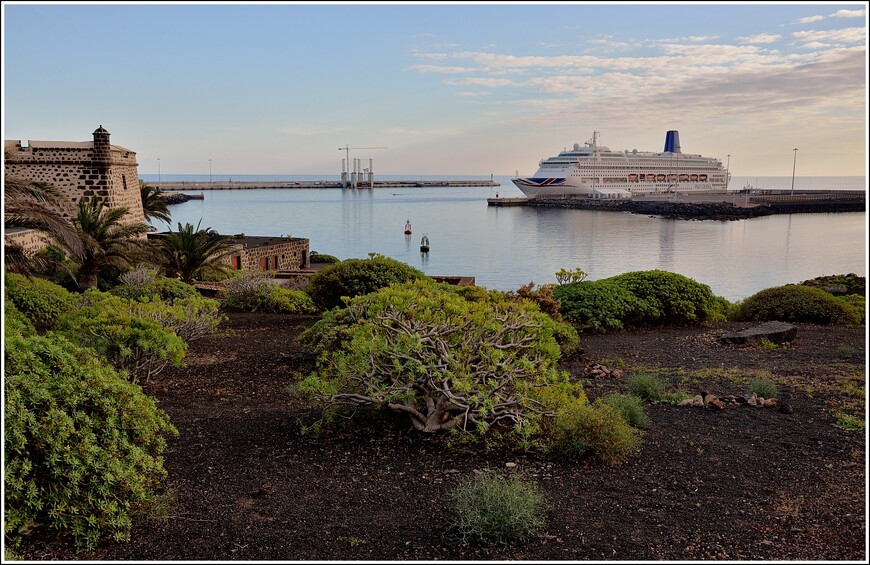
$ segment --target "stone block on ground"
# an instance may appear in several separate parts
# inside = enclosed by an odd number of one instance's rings
[[[758,343],[763,339],[767,339],[774,343],[783,343],[793,340],[797,332],[797,327],[787,323],[774,321],[772,322],[766,322],[743,331],[726,333],[720,336],[719,340],[724,343],[744,344],[751,343]]]

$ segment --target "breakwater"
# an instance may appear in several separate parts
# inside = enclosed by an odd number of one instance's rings
[[[155,187],[162,191],[234,190],[257,189],[300,189],[323,188],[347,188],[354,189],[417,187],[495,187],[501,185],[493,180],[464,180],[460,179],[436,180],[378,180],[359,182],[354,186],[347,185],[341,181],[327,180],[277,181],[234,181],[230,180],[194,182],[183,181],[163,182],[152,183]]]
[[[671,219],[730,221],[779,214],[860,212],[866,211],[866,198],[864,193],[855,191],[848,194],[835,194],[827,198],[822,195],[813,195],[815,198],[799,198],[784,196],[777,197],[767,196],[763,198],[751,197],[744,200],[691,202],[687,201],[631,199],[613,200],[602,200],[583,198],[487,199],[490,206],[517,206],[576,209],[623,212],[661,217]]]

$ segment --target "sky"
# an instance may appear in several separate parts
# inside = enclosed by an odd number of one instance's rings
[[[100,124],[111,133],[111,142],[136,151],[141,174],[229,174],[339,174],[343,157],[372,159],[375,175],[533,175],[540,160],[600,133],[600,143],[616,150],[662,151],[666,130],[679,130],[682,152],[720,158],[738,176],[853,176],[867,174],[867,3],[581,3],[577,2],[493,3],[95,3],[3,1],[3,139],[89,141]]]

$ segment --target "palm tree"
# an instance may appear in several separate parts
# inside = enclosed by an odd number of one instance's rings
[[[225,242],[226,237],[220,235],[209,228],[200,230],[201,219],[195,228],[190,222],[183,226],[178,222],[178,232],[170,232],[159,240],[158,247],[162,265],[168,277],[178,277],[186,283],[191,283],[196,279],[211,274],[222,274],[226,272],[228,267],[224,260],[234,249]]]
[[[92,196],[91,200],[83,199],[79,202],[77,215],[73,222],[78,232],[84,247],[84,253],[80,263],[78,283],[81,288],[93,288],[97,286],[98,276],[102,268],[110,266],[123,267],[131,267],[135,261],[145,250],[144,242],[137,237],[148,232],[148,226],[143,223],[129,224],[122,224],[121,219],[129,212],[127,207],[105,208],[103,202]]]
[[[47,183],[28,181],[20,178],[8,177],[4,179],[4,230],[18,228],[38,230],[48,237],[50,241],[75,260],[81,259],[83,251],[81,242],[72,223],[57,210],[62,209],[66,201],[55,187]],[[44,266],[45,261],[37,257],[28,257],[21,246],[16,244],[4,245],[5,262],[7,270],[30,276],[30,266]]]
[[[140,178],[140,191],[143,211],[146,222],[152,219],[160,220],[171,226],[171,215],[169,211],[168,206],[159,189],[146,184]]]

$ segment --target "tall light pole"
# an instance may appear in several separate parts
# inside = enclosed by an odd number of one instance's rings
[[[792,196],[794,193],[794,182],[795,178],[796,160],[796,156],[798,149],[799,148],[795,148],[793,149],[794,153],[793,172],[792,178],[791,193]]]
[[[158,188],[161,181],[160,163],[160,159],[158,156],[157,160],[158,164]]]
[[[727,155],[726,174],[726,192],[727,192],[729,184],[730,178],[730,154]]]
[[[211,184],[212,180],[212,159],[209,159],[209,181]]]

